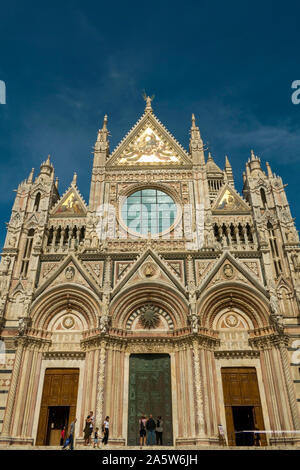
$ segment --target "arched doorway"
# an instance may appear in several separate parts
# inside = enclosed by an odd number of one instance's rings
[[[150,413],[156,422],[158,416],[161,416],[163,421],[163,445],[173,445],[172,407],[171,388],[171,373],[170,358],[169,354],[131,354],[129,360],[129,392],[128,415],[128,445],[139,445],[139,420],[143,415],[149,417]]]

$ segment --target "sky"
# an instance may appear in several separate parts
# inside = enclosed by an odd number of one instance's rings
[[[78,175],[77,183],[84,200],[88,202],[92,163],[92,151],[104,114],[108,114],[108,127],[110,131],[110,146],[111,152],[144,112],[143,92],[154,96],[153,112],[182,145],[188,149],[191,114],[195,114],[202,138],[218,165],[223,168],[226,154],[232,164],[237,190],[242,191],[242,173],[252,150],[261,158],[263,166],[268,160],[273,171],[283,177],[292,213],[300,230],[300,205],[298,201],[300,161],[300,106],[292,103],[292,82],[300,79],[300,2],[240,1],[129,1],[31,1],[0,0],[0,79],[6,83],[6,104],[0,104],[0,247],[4,242],[6,229],[18,184],[28,176],[32,167],[37,171],[49,153],[59,180],[59,193],[63,194],[71,182],[75,170]]]

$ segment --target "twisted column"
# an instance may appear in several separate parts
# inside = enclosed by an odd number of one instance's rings
[[[198,342],[194,340],[193,345],[193,355],[194,361],[195,379],[196,401],[196,416],[197,432],[198,436],[203,435],[204,433],[204,418],[203,413],[204,415],[203,399],[201,386],[200,363],[199,351],[198,346]]]
[[[286,346],[282,340],[278,344],[284,372],[284,377],[287,390],[288,398],[291,411],[294,428],[297,430],[300,429],[300,422],[299,417],[298,406],[296,400],[294,388],[290,370],[289,359],[287,350]]]
[[[97,425],[100,430],[103,420],[103,416],[104,394],[105,373],[106,357],[106,353],[105,342],[101,342],[100,355],[99,359],[98,374],[97,392],[96,409],[96,417]]]

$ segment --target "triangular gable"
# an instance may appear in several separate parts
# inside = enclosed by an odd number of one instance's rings
[[[199,285],[197,289],[200,292],[204,292],[207,288],[220,282],[246,282],[250,284],[260,291],[267,298],[267,293],[263,285],[248,269],[244,267],[240,261],[235,258],[227,251],[220,257],[206,275],[202,281]]]
[[[153,113],[146,112],[120,143],[107,161],[107,166],[131,166],[135,165],[142,166],[158,166],[191,165],[191,161],[189,155],[157,118]]]
[[[143,272],[144,280],[157,281],[165,281],[178,289],[186,296],[186,292],[185,287],[180,278],[173,272],[168,264],[151,249],[147,249],[138,259],[135,263],[133,263],[127,271],[119,279],[112,292],[112,297],[118,293],[122,289],[125,284],[133,284],[138,281],[142,281],[142,279],[138,272]],[[151,271],[153,271],[153,276],[151,272]]]
[[[233,187],[226,183],[221,189],[214,202],[212,208],[212,212],[223,213],[242,213],[251,211],[250,206],[242,198]]]
[[[86,216],[87,211],[87,207],[85,203],[76,186],[71,186],[66,192],[60,200],[55,205],[51,212],[51,217],[77,217]]]
[[[28,219],[25,224],[26,228],[29,229],[30,227],[34,227],[39,223],[38,219],[36,215],[36,213],[33,213]]]
[[[94,280],[90,275],[82,264],[76,259],[74,255],[69,255],[59,267],[55,270],[53,272],[50,277],[47,278],[35,292],[35,298],[39,296],[44,290],[53,285],[60,285],[66,283],[74,283],[74,287],[77,284],[84,285],[87,287],[92,289],[98,296],[102,296],[101,292]]]

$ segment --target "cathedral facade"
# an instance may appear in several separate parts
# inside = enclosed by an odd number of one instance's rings
[[[299,442],[300,362],[300,271],[299,240],[281,178],[275,175],[267,163],[265,171],[252,150],[243,175],[243,195],[236,192],[231,165],[227,157],[222,171],[205,148],[193,115],[188,152],[181,146],[153,113],[151,99],[147,97],[145,112],[112,153],[109,149],[109,135],[106,116],[95,143],[89,202],[85,202],[78,189],[76,173],[67,191],[60,196],[50,157],[41,165],[39,174],[34,178],[33,169],[28,178],[19,185],[7,230],[0,268],[1,303],[0,308],[1,359],[0,368],[0,444],[41,445],[59,445],[60,430],[76,417],[76,442],[82,443],[85,418],[92,409],[99,429],[106,415],[110,417],[109,444],[118,446],[137,445],[139,441],[138,419],[143,415],[162,416],[164,424],[163,441],[165,445],[218,445],[219,425],[223,425],[228,445],[243,445],[252,439],[240,431],[260,429],[262,445]]]

